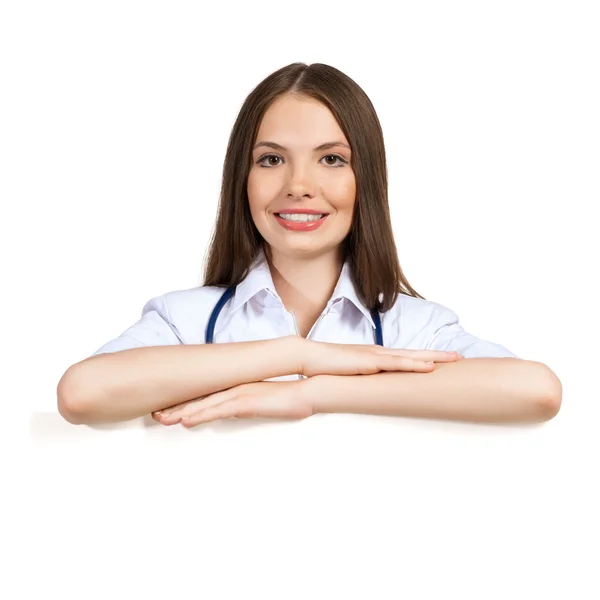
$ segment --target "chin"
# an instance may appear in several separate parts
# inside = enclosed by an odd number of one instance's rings
[[[267,242],[273,252],[284,255],[292,255],[296,257],[309,258],[315,258],[331,252],[337,249],[339,245],[324,244],[322,243],[316,244],[296,243],[271,245]]]

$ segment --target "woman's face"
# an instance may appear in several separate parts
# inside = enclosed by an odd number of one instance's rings
[[[355,202],[356,183],[354,173],[350,165],[351,154],[349,143],[330,110],[314,99],[286,94],[276,99],[266,112],[261,123],[252,153],[252,161],[247,187],[250,211],[256,227],[273,252],[293,257],[314,257],[337,249],[350,230]],[[307,209],[325,215],[318,221],[298,222],[298,214]],[[285,218],[277,216],[282,210],[294,214]],[[318,148],[333,141],[336,145]],[[276,144],[280,147],[268,146],[264,143]]]

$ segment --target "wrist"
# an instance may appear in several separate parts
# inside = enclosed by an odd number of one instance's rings
[[[292,335],[287,337],[287,346],[286,351],[290,359],[290,363],[291,373],[306,376],[305,372],[307,359],[312,345],[311,341],[300,336]]]
[[[269,364],[274,377],[287,376],[295,373],[299,373],[297,366],[299,362],[299,350],[295,336],[290,335],[271,339],[267,342],[271,344],[269,354],[265,359]]]
[[[299,398],[302,404],[310,407],[311,416],[320,412],[319,407],[320,381],[321,375],[316,375],[297,381],[297,390],[299,394]]]
[[[305,385],[304,393],[313,410],[313,414],[324,413],[356,412],[348,409],[356,400],[368,395],[368,387],[373,375],[342,375],[318,374],[305,380]]]
[[[312,409],[312,414],[327,412],[327,397],[335,387],[335,380],[343,379],[343,377],[325,374],[318,374],[302,380],[300,383],[301,394],[303,402],[310,405]]]

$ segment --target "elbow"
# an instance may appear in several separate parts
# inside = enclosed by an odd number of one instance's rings
[[[537,404],[539,419],[541,421],[548,421],[554,418],[560,410],[562,399],[561,395],[554,395],[550,396],[548,395],[538,399]]]
[[[83,424],[86,422],[82,419],[81,414],[73,404],[69,401],[65,401],[65,399],[59,396],[57,405],[59,414],[68,422],[75,425]]]
[[[57,406],[59,414],[68,422],[75,425],[84,424],[88,422],[86,418],[86,412],[84,409],[84,404],[81,400],[81,395],[72,372],[73,371],[67,370],[59,382],[57,388]]]
[[[73,403],[70,399],[68,400],[63,397],[59,396],[57,405],[59,414],[68,422],[75,425],[85,424],[86,422],[82,412],[75,403]]]
[[[544,392],[537,394],[537,407],[539,416],[541,421],[547,421],[552,419],[559,413],[562,402],[562,385],[560,380],[556,374],[546,365],[540,364],[542,373],[542,383],[539,388]]]

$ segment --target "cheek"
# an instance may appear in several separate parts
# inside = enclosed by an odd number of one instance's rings
[[[256,178],[253,174],[255,172],[251,171],[248,177],[247,186],[247,193],[249,202],[251,209],[255,206],[258,198],[257,194],[259,187],[258,189]]]
[[[247,193],[251,211],[258,211],[262,210],[266,207],[277,192],[276,186],[273,186],[275,182],[271,179],[260,176],[260,173],[257,173],[256,169],[252,169],[249,174],[247,185]]]
[[[355,203],[356,189],[355,179],[353,175],[343,181],[339,181],[329,190],[328,197],[336,207],[338,211],[352,211]]]

